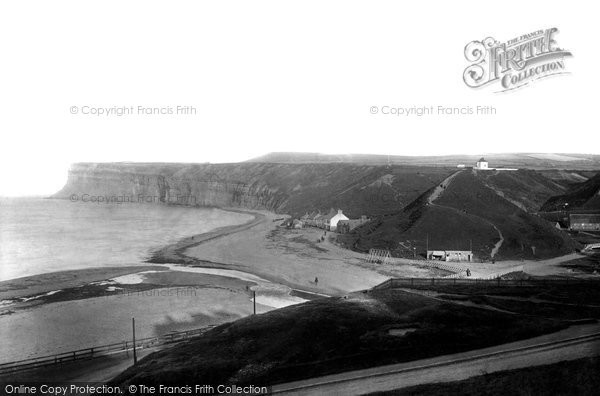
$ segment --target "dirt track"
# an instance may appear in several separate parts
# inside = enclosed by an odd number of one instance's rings
[[[508,344],[462,353],[405,363],[349,372],[285,384],[278,385],[273,388],[273,394],[282,395],[355,395],[394,390],[429,383],[457,381],[487,373],[553,363],[585,357],[600,355],[600,324],[573,327],[556,333]],[[568,341],[575,337],[584,337],[593,334],[597,336]]]

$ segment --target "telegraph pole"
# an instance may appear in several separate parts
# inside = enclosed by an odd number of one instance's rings
[[[137,363],[136,346],[135,325],[135,318],[132,318],[132,322],[133,340],[133,351],[134,365],[138,364]]]

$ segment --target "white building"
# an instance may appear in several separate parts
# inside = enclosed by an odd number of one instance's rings
[[[342,220],[348,220],[350,219],[343,214],[341,209],[338,209],[337,214],[336,214],[329,219],[329,230],[334,231],[336,231],[338,222]]]
[[[489,169],[488,166],[488,162],[482,157],[476,164],[476,169],[482,170],[486,170]]]
[[[473,255],[472,251],[444,251],[429,250],[427,253],[427,260],[437,260],[451,262],[462,262],[466,261],[469,262],[473,261]]]

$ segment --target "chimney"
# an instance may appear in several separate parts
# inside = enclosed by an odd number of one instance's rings
[[[342,215],[340,214],[342,214],[342,210],[340,209],[338,209],[338,214]]]

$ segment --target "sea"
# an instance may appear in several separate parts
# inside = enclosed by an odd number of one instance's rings
[[[0,198],[0,281],[58,271],[91,268],[141,264],[157,249],[185,237],[209,231],[219,227],[244,223],[251,219],[251,215],[226,211],[218,209],[135,203],[110,203],[72,202],[68,200],[36,198]]]
[[[145,276],[153,276],[156,271],[148,271],[145,261],[154,250],[185,237],[210,231],[220,227],[245,223],[252,219],[251,215],[217,209],[150,204],[124,203],[95,204],[65,200],[36,198],[0,198],[0,281],[59,271],[103,267],[144,265],[145,271],[115,278],[106,284],[106,296],[47,303],[24,309],[13,309],[13,301],[0,301],[0,363],[56,354],[85,348],[131,340],[131,318],[136,318],[136,333],[140,337],[152,337],[172,331],[182,331],[232,320],[252,314],[254,307],[251,292],[231,286],[231,278],[256,284],[257,313],[306,300],[290,295],[290,287],[273,284],[254,275],[237,271],[178,266],[171,264],[160,266],[190,277],[206,276],[198,287],[190,288],[165,287],[143,293],[119,293],[122,283],[136,283],[143,280]],[[62,291],[53,289],[48,295]]]

